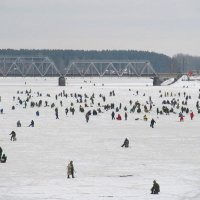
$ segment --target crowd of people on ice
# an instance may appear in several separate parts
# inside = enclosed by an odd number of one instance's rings
[[[118,94],[113,90],[107,95],[101,93],[98,95],[94,93],[90,95],[86,93],[68,93],[64,90],[56,94],[45,93],[39,92],[41,91],[33,92],[30,88],[30,90],[21,91],[17,91],[17,94],[12,98],[13,102],[13,106],[10,108],[15,112],[19,106],[25,109],[29,109],[36,108],[35,115],[40,118],[41,112],[44,116],[45,114],[41,108],[42,107],[52,109],[54,109],[55,117],[56,121],[60,119],[59,114],[60,112],[64,112],[67,117],[70,112],[72,117],[76,112],[82,113],[85,118],[86,123],[88,123],[91,116],[95,116],[102,115],[107,112],[109,112],[111,116],[111,120],[115,120],[120,121],[124,120],[127,121],[130,115],[135,116],[135,120],[142,120],[145,122],[150,121],[150,127],[154,128],[156,122],[152,115],[158,118],[159,115],[168,115],[173,114],[178,115],[180,123],[184,121],[185,116],[189,115],[191,120],[193,120],[195,115],[188,105],[188,102],[193,98],[185,92],[180,92],[176,93],[163,91],[160,90],[158,94],[158,99],[161,99],[161,107],[157,106],[154,102],[151,96],[146,97],[145,93],[140,94],[140,91],[138,90],[134,92],[129,88],[129,92],[133,93],[133,96],[126,105],[122,105],[122,103],[115,101]],[[68,179],[71,175],[74,179],[74,172],[73,161],[70,161],[67,167],[67,173]],[[1,163],[6,163],[7,158],[3,152],[2,148],[0,146],[0,159]],[[160,190],[158,184],[154,180],[154,185],[151,190],[153,194],[157,194]],[[10,134],[11,135],[10,140],[13,141],[17,141],[17,136],[16,132],[12,130]],[[200,89],[199,93],[196,103],[196,109],[197,113],[200,113],[200,107],[199,103],[200,95]],[[129,140],[126,138],[124,142],[121,147],[129,148]],[[20,118],[16,123],[18,128],[22,127],[22,122],[21,124]],[[28,127],[35,127],[35,123],[32,119]],[[3,114],[5,108],[1,108],[0,113]],[[140,99],[141,95],[143,100],[146,98],[145,102]],[[66,100],[68,105],[66,107]]]
[[[78,111],[81,113],[85,113],[86,122],[89,122],[90,117],[99,115],[111,110],[111,120],[128,120],[128,115],[135,114],[139,114],[144,113],[143,119],[147,122],[149,118],[151,118],[150,127],[154,128],[155,120],[150,116],[156,112],[157,116],[165,114],[165,115],[176,114],[178,110],[180,121],[184,121],[185,114],[190,114],[191,121],[194,117],[194,112],[188,108],[188,102],[192,97],[184,92],[183,95],[179,92],[177,94],[170,92],[164,92],[164,95],[160,89],[159,94],[159,98],[166,98],[162,102],[162,107],[157,107],[155,110],[155,105],[150,95],[147,99],[145,103],[137,99],[140,94],[138,90],[133,94],[134,98],[130,100],[128,105],[122,105],[121,101],[119,104],[115,102],[110,103],[106,101],[109,97],[116,97],[116,93],[114,90],[110,91],[109,96],[100,93],[97,97],[94,92],[92,95],[87,94],[73,93],[67,94],[65,90],[57,94],[53,95],[48,93],[44,94],[38,91],[33,93],[31,89],[24,91],[17,91],[17,96],[13,96],[13,103],[17,104],[12,106],[12,110],[15,110],[17,106],[21,106],[26,109],[28,106],[37,109],[36,114],[39,118],[41,111],[38,110],[42,107],[48,107],[55,110],[55,118],[59,120],[59,112],[62,112],[63,109],[67,117],[69,112],[73,115]],[[200,113],[200,107],[198,99],[196,103],[197,112]],[[21,123],[19,119],[17,122],[17,127],[21,127]],[[32,119],[30,126],[34,127],[34,122]],[[65,106],[66,99],[68,102],[68,107]],[[33,97],[37,97],[39,100],[35,101]],[[142,96],[147,96],[143,92]],[[140,118],[135,118],[136,121]],[[131,89],[128,90],[132,93]],[[198,98],[200,100],[200,94]],[[180,99],[182,95],[182,101]],[[99,101],[95,104],[95,101]],[[78,108],[78,110],[74,110]],[[1,110],[3,111],[3,107]],[[132,100],[135,99],[135,101]]]

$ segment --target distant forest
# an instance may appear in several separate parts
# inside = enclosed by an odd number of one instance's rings
[[[176,65],[177,70],[179,70],[181,72],[187,72],[191,70],[196,71],[198,73],[200,73],[200,57],[196,56],[192,56],[184,54],[179,54],[175,55],[172,59],[172,64],[173,62],[175,67]]]
[[[62,73],[71,60],[149,60],[154,68],[158,73],[160,72],[164,73],[173,72],[186,72],[192,69],[196,70],[200,70],[200,57],[194,57],[182,54],[178,54],[172,58],[166,55],[153,52],[144,51],[126,50],[128,51],[122,50],[104,50],[100,51],[92,50],[88,51],[84,50],[31,50],[23,49],[19,50],[7,49],[0,49],[0,56],[47,56],[54,61],[55,64]]]

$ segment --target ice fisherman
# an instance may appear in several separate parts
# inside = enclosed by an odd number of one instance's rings
[[[70,162],[67,167],[67,178],[70,178],[71,175],[73,179],[74,177],[74,170],[73,161],[70,161]]]

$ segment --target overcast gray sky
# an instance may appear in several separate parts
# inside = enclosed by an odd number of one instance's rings
[[[18,49],[23,48],[34,49],[95,49],[99,50],[104,49],[128,49],[153,51],[166,54],[170,56],[181,52],[200,56],[200,0],[0,0],[0,48],[13,48]]]

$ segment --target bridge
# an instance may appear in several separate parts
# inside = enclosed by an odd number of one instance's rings
[[[108,76],[116,76],[120,77],[125,76],[134,76],[138,77],[145,76],[159,76],[149,61],[143,60],[145,61],[127,60],[72,60],[69,65],[64,68],[66,72],[62,73],[55,64],[49,57],[45,56],[0,56],[0,76],[6,77],[9,76],[20,76],[24,77],[29,76],[42,76],[40,77],[49,76],[60,76],[62,75],[67,77],[74,76],[78,76],[82,77],[87,76],[97,76],[101,77]]]
[[[116,76],[120,77],[125,76],[138,76],[136,77],[145,76],[157,76],[156,72],[149,61],[141,61],[129,60],[125,61],[119,60],[79,60],[77,61],[71,61],[66,71],[65,77],[66,76],[101,76],[99,77],[108,76]]]
[[[11,56],[0,56],[0,75],[5,77],[10,76],[24,76],[22,77],[31,76],[56,76],[54,75],[60,76],[61,74],[58,69],[55,65],[53,61],[47,57],[41,56],[36,56],[32,57],[22,56],[17,57]]]

